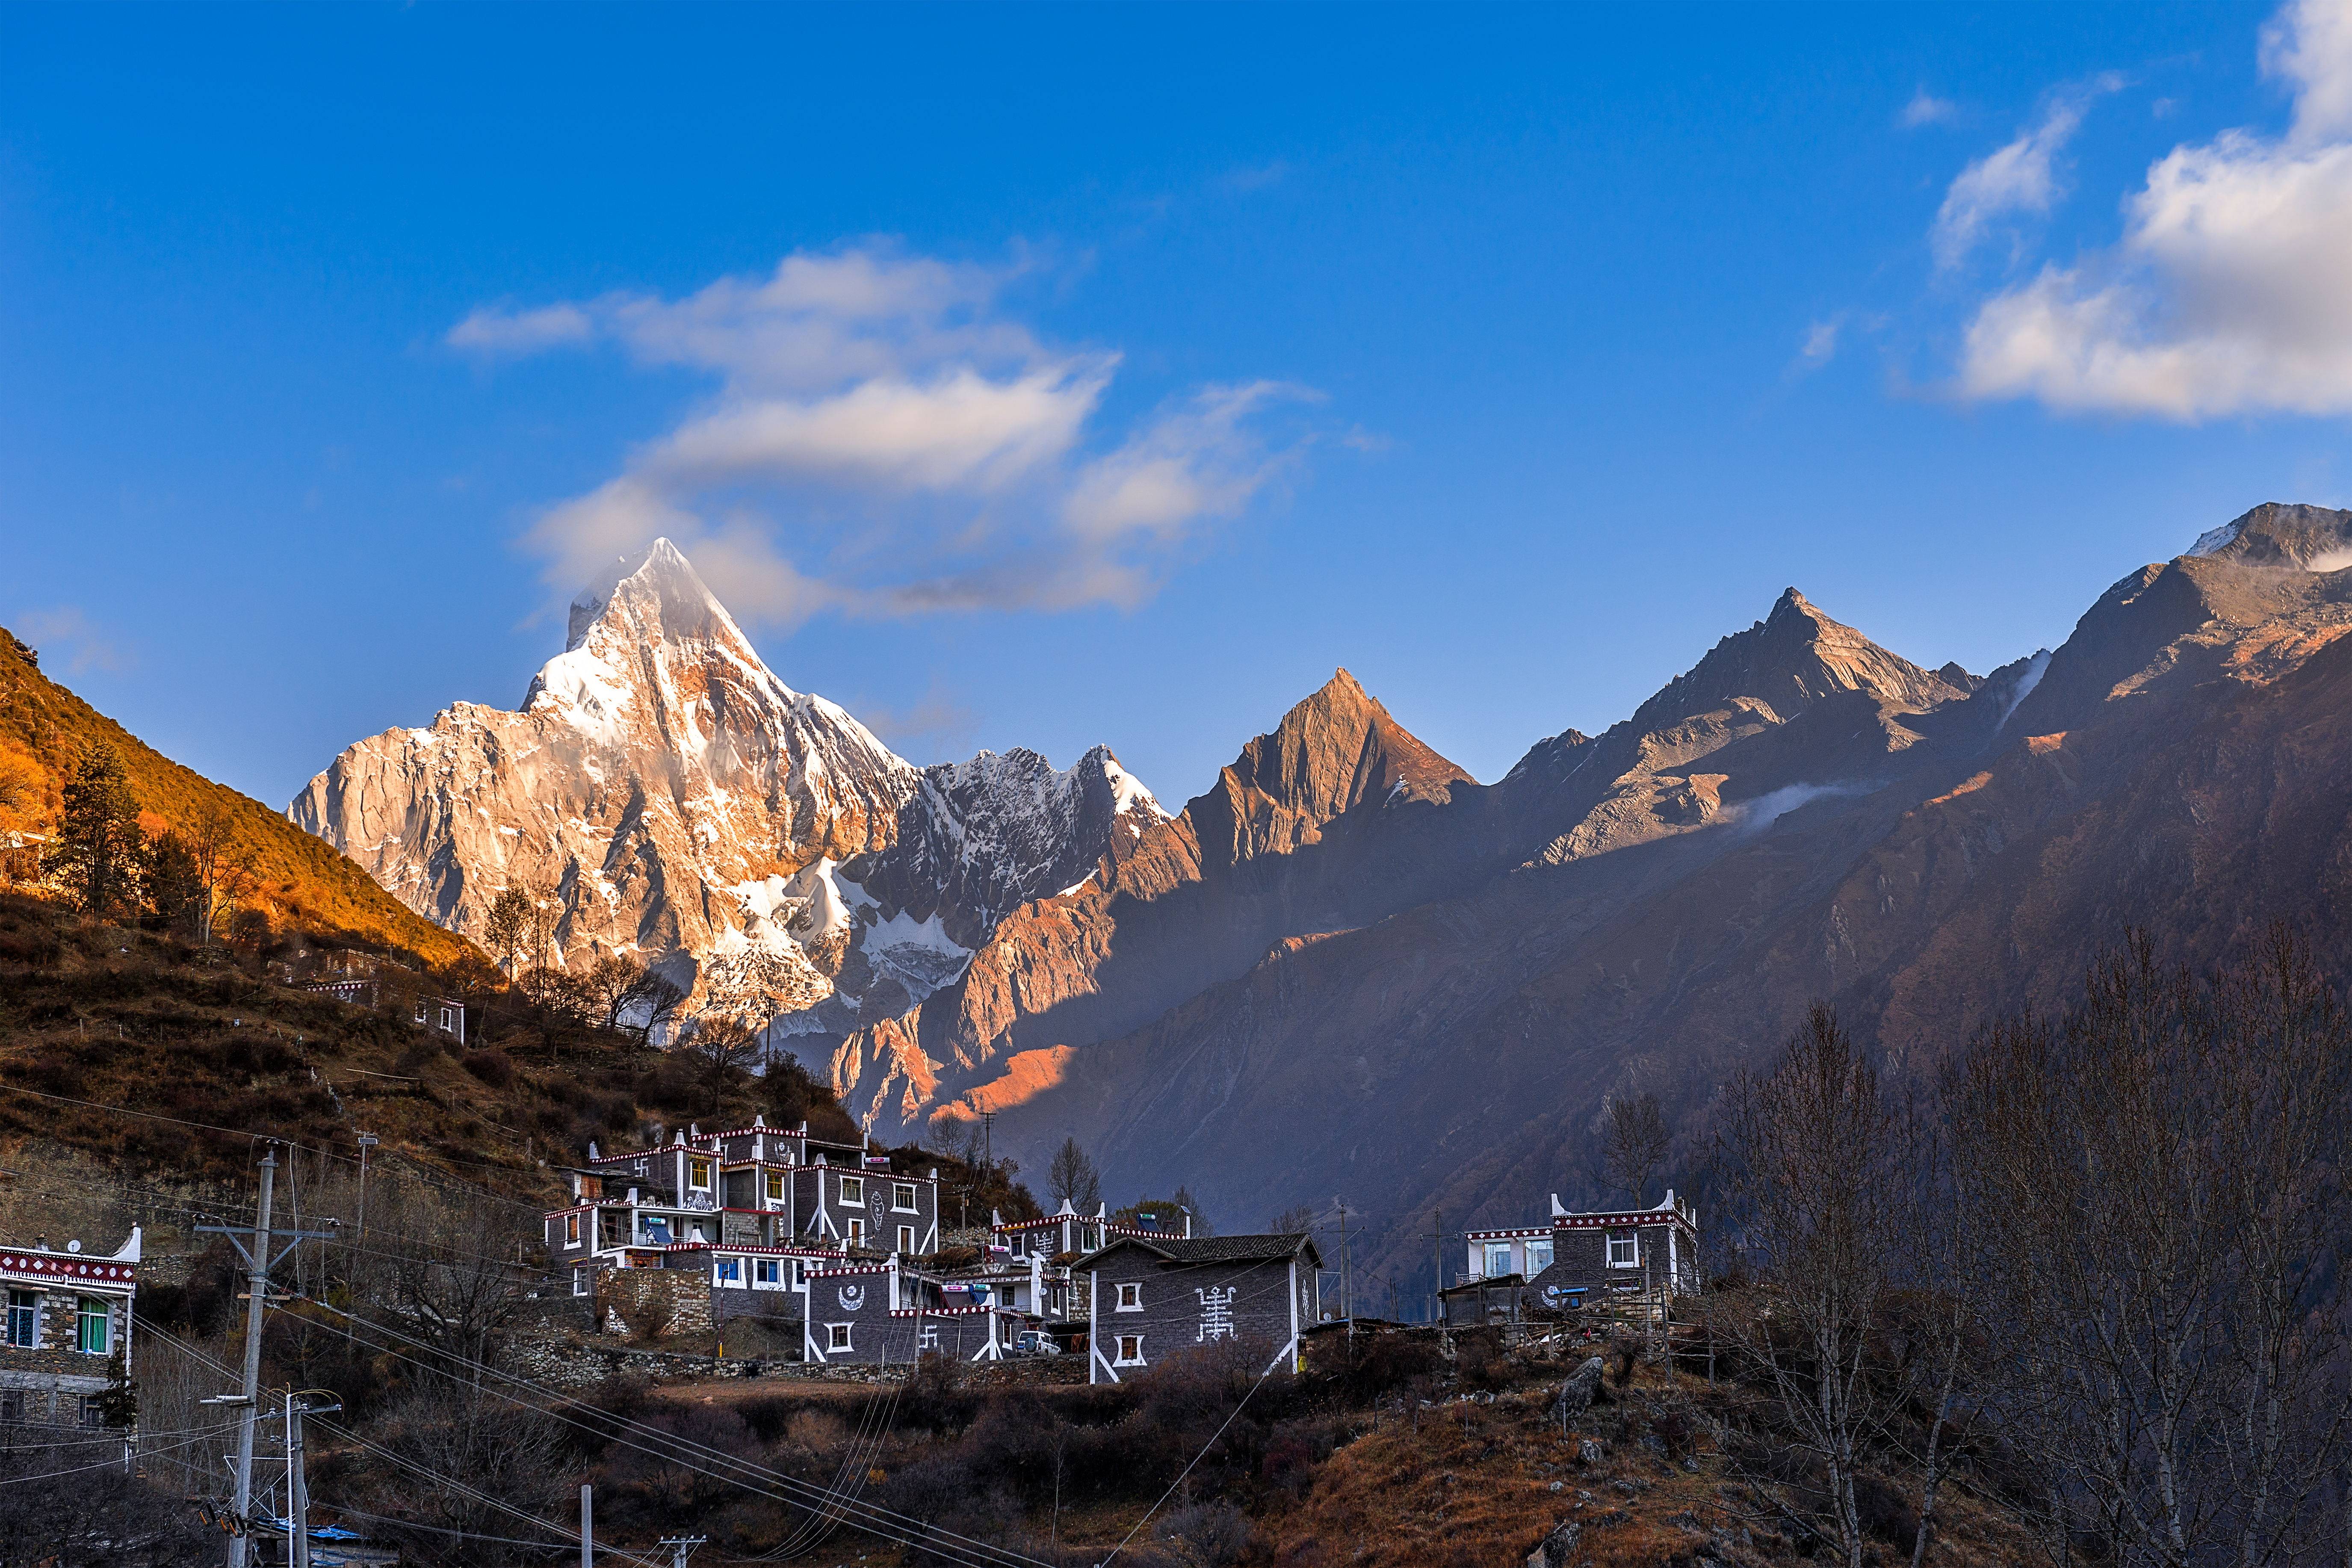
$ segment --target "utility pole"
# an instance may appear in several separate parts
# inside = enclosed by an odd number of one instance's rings
[[[360,1151],[360,1183],[358,1210],[358,1236],[362,1242],[365,1237],[366,1202],[369,1151],[380,1142],[375,1135],[363,1131],[357,1133],[356,1141]]]
[[[306,1415],[339,1412],[343,1408],[341,1402],[323,1390],[289,1391],[286,1402],[286,1416],[289,1474],[291,1508],[290,1568],[311,1568],[307,1512],[309,1506],[302,1419]],[[316,1394],[324,1403],[310,1405],[305,1400]]]
[[[257,1216],[248,1264],[248,1305],[241,1389],[242,1400],[235,1471],[234,1509],[241,1522],[248,1518],[252,1494],[252,1468],[257,1405],[263,1318],[268,1289],[271,1236],[270,1226],[276,1163],[274,1144],[261,1161]],[[249,1526],[241,1525],[229,1542],[229,1568],[246,1568],[249,1561]]]
[[[657,1544],[671,1547],[674,1552],[674,1568],[683,1568],[692,1549],[707,1542],[707,1537],[662,1537]]]
[[[252,1501],[252,1463],[258,1407],[259,1369],[264,1309],[268,1300],[270,1268],[303,1239],[328,1236],[324,1231],[272,1234],[271,1219],[276,1162],[274,1142],[260,1163],[259,1205],[249,1248],[233,1226],[206,1225],[194,1227],[200,1232],[223,1234],[247,1263],[247,1321],[240,1394],[205,1401],[236,1407],[239,1411],[238,1446],[235,1458],[234,1510],[239,1526],[229,1541],[229,1568],[247,1568],[252,1562],[248,1522]],[[274,1256],[270,1247],[280,1238],[285,1244]]]
[[[984,1110],[982,1114],[985,1142],[984,1161],[992,1172],[993,1168],[992,1149],[992,1125],[996,1113],[992,1110]]]
[[[1444,1289],[1442,1251],[1444,1237],[1442,1219],[1442,1211],[1434,1211],[1433,1217],[1433,1292],[1431,1300],[1433,1325],[1442,1321],[1442,1293]]]
[[[593,1486],[584,1482],[580,1489],[581,1568],[593,1568]]]
[[[1353,1337],[1352,1281],[1347,1226],[1347,1210],[1343,1198],[1335,1198],[1342,1253],[1342,1278],[1343,1313],[1347,1323],[1347,1339],[1351,1354]]]

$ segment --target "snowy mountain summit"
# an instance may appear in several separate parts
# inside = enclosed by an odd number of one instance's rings
[[[918,770],[839,707],[780,681],[681,552],[664,539],[572,601],[566,649],[538,671],[518,712],[458,702],[420,729],[394,729],[346,749],[289,807],[289,819],[348,853],[419,914],[480,940],[493,899],[509,885],[530,889],[554,910],[553,959],[575,971],[606,952],[634,953],[694,987],[699,1005],[735,1006],[786,1033],[835,1033],[902,1012],[954,978],[1004,912],[1076,881],[1166,814],[1102,746],[1063,772],[1027,751]]]

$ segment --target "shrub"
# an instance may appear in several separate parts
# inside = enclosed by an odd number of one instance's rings
[[[1237,1509],[1223,1502],[1197,1501],[1186,1503],[1166,1516],[1160,1527],[1160,1535],[1190,1548],[1193,1555],[1209,1568],[1223,1568],[1241,1562],[1250,1547],[1253,1533],[1247,1518]]]
[[[516,1069],[511,1059],[502,1049],[471,1050],[461,1058],[463,1066],[467,1072],[489,1087],[501,1089],[511,1087],[516,1079]]]

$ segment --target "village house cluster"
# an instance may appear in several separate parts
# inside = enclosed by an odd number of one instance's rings
[[[571,1174],[573,1203],[545,1215],[547,1254],[603,1328],[624,1332],[645,1321],[647,1309],[719,1331],[746,1317],[795,1332],[808,1364],[906,1365],[932,1352],[971,1363],[1084,1352],[1089,1382],[1116,1383],[1181,1352],[1228,1342],[1270,1346],[1273,1365],[1298,1366],[1307,1332],[1328,1317],[1320,1288],[1326,1262],[1309,1234],[1195,1237],[1192,1215],[1176,1208],[1137,1225],[1073,1209],[1011,1223],[993,1214],[981,1255],[943,1253],[938,1171],[899,1172],[866,1141],[841,1143],[755,1119],[750,1126],[709,1133],[693,1126],[647,1149],[592,1156]],[[1624,1297],[1654,1304],[1698,1289],[1696,1213],[1670,1192],[1656,1208],[1578,1214],[1553,1201],[1549,1225],[1471,1232],[1462,1281],[1441,1292],[1444,1321],[1462,1327]]]

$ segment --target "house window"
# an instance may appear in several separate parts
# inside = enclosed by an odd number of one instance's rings
[[[1638,1243],[1637,1233],[1631,1230],[1619,1231],[1612,1230],[1607,1235],[1607,1260],[1609,1268],[1638,1268]]]
[[[915,1248],[915,1233],[913,1227],[900,1225],[898,1228],[898,1252],[903,1255],[912,1255]]]
[[[715,1260],[715,1280],[719,1285],[739,1287],[743,1283],[740,1259],[730,1258],[723,1258]]]
[[[1489,1278],[1496,1278],[1511,1273],[1510,1248],[1509,1243],[1489,1243],[1485,1246],[1485,1275]]]
[[[696,1159],[689,1161],[690,1185],[698,1189],[708,1189],[711,1183],[711,1163],[709,1160]]]
[[[848,1352],[852,1350],[851,1339],[852,1324],[836,1322],[828,1324],[828,1352]]]
[[[575,1267],[572,1271],[572,1294],[576,1297],[583,1297],[590,1294],[591,1271],[585,1267]]]
[[[83,1395],[79,1403],[79,1426],[85,1429],[97,1429],[106,1426],[103,1395]]]
[[[856,1177],[842,1177],[839,1181],[839,1200],[845,1205],[862,1205],[864,1201],[863,1179]]]
[[[12,1425],[23,1424],[26,1420],[26,1393],[20,1389],[0,1390],[0,1424]]]
[[[1083,1234],[1082,1247],[1087,1250],[1099,1250],[1102,1245],[1102,1233],[1099,1226],[1087,1226]]]
[[[111,1318],[110,1305],[103,1298],[82,1297],[79,1301],[77,1349],[84,1354],[104,1355],[110,1351]]]
[[[1120,1311],[1140,1311],[1143,1308],[1139,1283],[1129,1283],[1118,1284],[1115,1310]]]
[[[864,1247],[866,1238],[866,1228],[864,1219],[857,1217],[851,1217],[845,1221],[845,1245],[854,1247]]]
[[[766,1176],[766,1190],[767,1201],[772,1204],[782,1204],[784,1200],[784,1176],[780,1173],[769,1173]]]
[[[1025,1236],[1021,1232],[1013,1232],[1009,1238],[1011,1256],[1015,1258],[1022,1258],[1025,1257]]]
[[[781,1272],[778,1260],[772,1258],[762,1258],[754,1261],[754,1286],[775,1288],[781,1284]]]
[[[580,1214],[575,1213],[566,1215],[565,1226],[565,1246],[570,1247],[577,1247],[581,1241],[582,1227]]]
[[[1528,1274],[1531,1278],[1550,1267],[1554,1258],[1553,1243],[1549,1239],[1529,1241],[1526,1246],[1527,1262],[1526,1266]]]
[[[8,1294],[5,1327],[5,1343],[10,1346],[26,1348],[36,1347],[37,1343],[38,1295],[29,1290],[11,1290]]]
[[[1140,1348],[1142,1336],[1139,1334],[1123,1334],[1116,1337],[1117,1354],[1113,1365],[1122,1366],[1144,1364]]]
[[[792,1266],[792,1278],[793,1286],[798,1289],[805,1284],[805,1265],[802,1260],[794,1259]]]
[[[910,1183],[899,1183],[893,1185],[893,1207],[898,1212],[919,1212],[916,1185]]]

